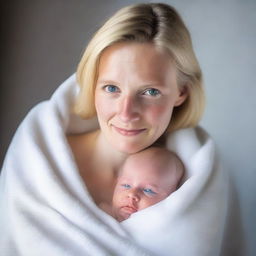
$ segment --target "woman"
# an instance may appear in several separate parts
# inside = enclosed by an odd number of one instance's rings
[[[225,176],[221,170],[214,151],[214,145],[208,135],[201,128],[194,128],[198,123],[202,114],[204,105],[204,97],[201,72],[193,51],[189,33],[180,17],[172,7],[164,4],[141,4],[121,9],[100,28],[89,44],[78,67],[77,80],[80,87],[78,92],[73,76],[61,86],[49,101],[41,104],[31,111],[18,130],[10,147],[4,164],[1,182],[2,210],[1,229],[5,235],[1,240],[1,250],[6,255],[220,255],[227,207],[227,188]],[[156,143],[161,143],[177,153],[186,167],[186,179],[180,189],[158,204],[137,213],[127,220],[119,223],[96,206],[102,203],[110,203],[118,171],[128,155],[140,151]]]

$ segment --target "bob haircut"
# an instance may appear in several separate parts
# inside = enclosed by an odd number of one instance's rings
[[[120,42],[125,42],[150,43],[165,50],[174,61],[177,71],[177,82],[180,89],[184,88],[187,90],[188,96],[182,105],[174,108],[170,124],[166,131],[171,131],[187,127],[193,127],[197,125],[200,120],[204,110],[205,98],[203,87],[201,70],[193,50],[192,42],[189,32],[181,18],[175,9],[167,4],[157,3],[149,3],[147,4],[137,4],[122,8],[115,14],[98,30],[89,43],[78,66],[77,73],[77,81],[80,87],[80,91],[74,107],[74,112],[82,118],[87,119],[95,117],[96,113],[94,99],[95,85],[97,81],[99,61],[102,53],[107,47]]]

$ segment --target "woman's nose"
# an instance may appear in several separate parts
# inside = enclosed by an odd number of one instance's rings
[[[120,120],[125,123],[130,122],[138,121],[140,117],[139,110],[138,102],[137,101],[134,97],[130,96],[124,96],[120,101],[118,112]]]

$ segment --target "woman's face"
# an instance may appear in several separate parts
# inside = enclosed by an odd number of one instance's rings
[[[130,43],[118,43],[106,49],[101,56],[99,66],[99,71],[95,93],[95,106],[102,134],[115,149],[121,152],[131,154],[139,151],[149,146],[157,140],[164,132],[168,126],[172,115],[173,108],[183,103],[186,98],[186,93],[181,92],[178,88],[176,76],[176,68],[168,54],[155,48],[154,44]]]

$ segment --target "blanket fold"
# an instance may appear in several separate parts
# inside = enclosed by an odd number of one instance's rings
[[[221,166],[215,151],[215,145],[209,136],[202,128],[184,129],[171,134],[168,138],[168,148],[176,152],[183,162],[186,168],[186,178],[183,185],[166,199],[155,205],[134,214],[128,219],[120,223],[98,208],[93,201],[79,174],[73,155],[66,138],[66,133],[79,133],[91,131],[98,127],[97,120],[83,120],[72,114],[73,103],[79,89],[73,75],[59,87],[49,100],[39,104],[30,111],[17,130],[9,148],[3,165],[0,182],[0,229],[2,234],[0,238],[0,251],[4,256],[21,255],[27,256],[34,255],[76,255],[132,255],[213,256],[220,255],[228,205],[228,183],[226,175]]]

